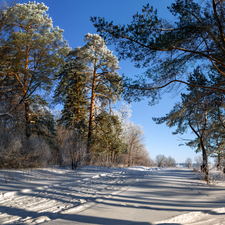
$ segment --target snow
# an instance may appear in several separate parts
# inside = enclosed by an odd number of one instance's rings
[[[214,185],[207,185],[191,170],[180,168],[169,169],[159,168],[136,167],[128,168],[113,168],[93,167],[83,167],[73,171],[68,168],[51,167],[42,169],[24,170],[0,170],[0,224],[44,224],[48,225],[89,224],[127,224],[131,225],[138,224],[169,224],[214,225],[225,224],[225,201],[223,175],[216,172],[212,172],[212,176],[221,182],[214,182]]]

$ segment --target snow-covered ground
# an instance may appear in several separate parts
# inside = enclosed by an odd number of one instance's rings
[[[223,178],[222,174],[218,178],[218,174],[214,172],[215,179],[220,179],[220,182],[213,186],[206,185],[198,176],[190,170],[184,169],[164,169],[140,167],[126,168],[114,168],[84,167],[75,171],[68,169],[55,167],[51,168],[28,170],[0,170],[0,224],[41,224],[52,225],[77,224],[81,225],[100,224],[127,224],[132,225],[143,224],[171,224],[214,225],[225,224],[225,183],[221,182]]]

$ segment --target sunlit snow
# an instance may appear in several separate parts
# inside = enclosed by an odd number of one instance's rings
[[[196,225],[225,224],[225,201],[223,177],[222,173],[218,176],[218,172],[214,172],[215,179],[213,185],[208,185],[203,181],[191,170],[181,168],[167,169],[142,167],[122,168],[84,167],[74,171],[68,168],[53,167],[49,168],[28,170],[0,170],[0,224],[100,224],[189,224]],[[220,179],[220,183],[215,183],[216,179]]]

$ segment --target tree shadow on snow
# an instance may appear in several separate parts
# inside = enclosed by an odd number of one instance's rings
[[[20,219],[24,219],[28,217],[32,217],[33,219],[32,224],[37,219],[41,217],[43,217],[51,219],[51,220],[47,222],[41,221],[43,222],[36,222],[39,223],[49,225],[63,225],[61,224],[68,225],[76,224],[81,225],[95,224],[104,225],[153,225],[152,223],[144,222],[136,222],[128,220],[114,219],[110,218],[106,218],[83,215],[75,214],[61,214],[46,212],[39,213],[37,212],[33,212],[22,209],[13,208],[2,206],[0,206],[0,211],[2,212],[6,212],[11,216],[18,216],[22,218]],[[15,221],[11,223],[6,223],[9,224],[15,224]],[[181,225],[176,223],[175,223],[172,225]],[[161,222],[160,225],[164,225]],[[27,224],[26,221],[23,223]]]

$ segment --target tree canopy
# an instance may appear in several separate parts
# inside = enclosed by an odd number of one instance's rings
[[[225,92],[224,86],[225,80],[225,40],[224,36],[225,22],[224,18],[225,2],[217,0],[203,1],[202,2],[190,0],[177,0],[168,8],[174,17],[174,22],[159,18],[156,11],[148,4],[144,6],[141,13],[137,13],[133,15],[133,19],[130,24],[124,25],[115,25],[112,20],[110,23],[103,18],[92,17],[91,20],[98,31],[105,40],[116,45],[116,50],[120,59],[129,59],[138,67],[147,68],[145,75],[139,76],[137,80],[132,80],[128,77],[125,81],[125,97],[129,100],[140,100],[144,97],[150,97],[153,103],[159,99],[163,90],[170,91],[175,88],[178,88],[181,83],[197,87],[198,85],[190,83],[187,80],[194,64],[201,64],[202,70],[207,71],[212,70],[216,71],[217,81],[214,85],[202,85],[209,93],[214,90],[218,90]]]

